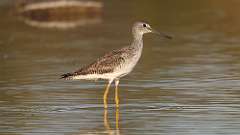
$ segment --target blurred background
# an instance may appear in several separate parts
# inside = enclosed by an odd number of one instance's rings
[[[4,135],[9,134],[34,135],[41,134],[57,135],[98,134],[149,135],[153,134],[168,135],[176,134],[181,135],[194,135],[239,134],[240,130],[240,60],[240,19],[239,15],[240,5],[240,0],[203,0],[199,1],[185,0],[130,0],[126,1],[116,0],[106,1],[78,0],[0,0],[0,7],[0,106],[0,134]],[[113,87],[109,97],[110,109],[104,112],[102,101],[103,90],[106,82],[102,81],[95,82],[83,81],[68,81],[60,80],[59,76],[64,73],[73,71],[91,62],[108,51],[131,44],[131,29],[133,22],[143,20],[148,22],[156,29],[174,36],[173,40],[169,41],[150,34],[144,36],[144,47],[142,57],[133,72],[120,81],[120,93],[121,105],[119,110],[115,110]]]

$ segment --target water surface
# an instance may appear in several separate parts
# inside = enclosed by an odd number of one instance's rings
[[[208,0],[196,1],[186,0],[180,1],[176,0],[166,1],[152,0],[151,2],[142,0],[120,1],[112,1],[104,2],[103,14],[100,23],[86,25],[68,29],[40,28],[27,25],[17,15],[13,4],[5,0],[0,3],[1,24],[0,39],[0,134],[43,135],[41,134],[58,135],[96,134],[147,135],[155,134],[166,135],[194,135],[239,134],[240,120],[240,52],[240,24],[238,8],[240,2],[236,0]],[[119,111],[114,108],[114,92],[112,87],[109,97],[110,108],[104,111],[102,101],[103,92],[106,82],[72,81],[58,80],[60,74],[72,71],[94,60],[98,57],[109,51],[129,44],[131,40],[130,27],[135,20],[146,20],[152,24],[155,29],[168,32],[175,37],[172,41],[160,39],[155,35],[148,34],[144,38],[144,48],[142,58],[132,73],[120,81],[120,93],[121,105]]]

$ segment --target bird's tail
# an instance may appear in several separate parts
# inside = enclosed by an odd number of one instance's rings
[[[74,75],[73,73],[67,73],[62,75],[61,75],[60,79],[71,80],[73,79]]]

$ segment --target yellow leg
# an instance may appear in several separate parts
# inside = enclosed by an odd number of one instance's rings
[[[108,121],[108,110],[106,109],[104,109],[104,126],[106,130],[110,130],[111,129]]]
[[[116,117],[115,115],[116,119],[116,129],[118,132],[119,128],[119,108],[117,108],[116,111]]]
[[[119,108],[119,99],[118,90],[119,80],[115,80],[115,98],[116,108]]]
[[[110,80],[105,90],[103,98],[104,102],[104,107],[105,109],[108,108],[107,103],[108,94],[110,86],[112,82],[112,80]]]

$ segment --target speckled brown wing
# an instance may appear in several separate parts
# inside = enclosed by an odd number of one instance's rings
[[[69,79],[74,76],[80,75],[97,74],[102,74],[109,73],[113,72],[114,68],[115,68],[119,65],[125,61],[126,53],[126,52],[131,50],[131,48],[121,48],[123,49],[115,50],[114,50],[106,54],[102,57],[101,57],[96,61],[89,65],[82,68],[78,70],[73,73],[71,73],[63,74],[61,78],[68,79]]]
[[[123,62],[124,62],[124,58],[123,55],[124,51],[122,50],[115,50],[111,52],[98,59],[98,60],[87,66],[82,68],[74,73],[77,75],[81,75],[94,74],[101,74],[113,72],[114,68],[119,65]]]

